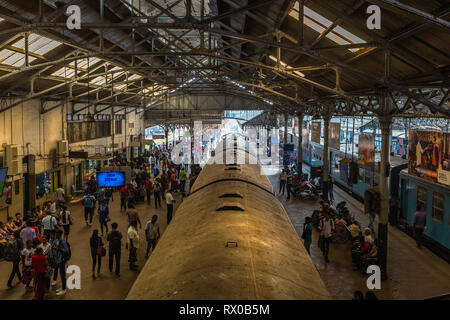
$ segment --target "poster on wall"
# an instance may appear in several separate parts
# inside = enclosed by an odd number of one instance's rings
[[[375,140],[374,136],[366,135],[361,135],[360,137],[359,135],[358,150],[358,164],[362,167],[366,169],[372,170],[374,169],[375,147]]]
[[[450,134],[437,131],[410,130],[408,172],[413,175],[417,176],[430,181],[439,183],[450,186]]]
[[[316,143],[320,144],[321,130],[321,122],[311,122],[311,141]]]
[[[302,127],[302,146],[306,148],[309,144],[309,134],[310,126],[309,121],[304,121]]]
[[[335,149],[340,150],[340,123],[330,123],[329,132],[329,147]]]
[[[2,209],[8,207],[10,204],[11,206],[12,194],[12,182],[4,182],[2,195],[1,193],[0,198],[0,209]]]

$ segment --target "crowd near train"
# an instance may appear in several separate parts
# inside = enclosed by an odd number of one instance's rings
[[[389,177],[390,202],[389,209],[389,223],[415,237],[414,224],[414,216],[419,207],[426,212],[427,222],[423,237],[426,246],[444,259],[450,262],[450,234],[449,230],[450,224],[450,187],[408,173],[408,159],[404,156],[400,157],[391,153]],[[379,211],[379,197],[378,188],[379,178],[378,169],[379,154],[375,154],[375,164],[371,167],[358,164],[358,153],[353,155],[333,148],[329,148],[329,178],[331,185],[335,184],[357,199],[365,204],[366,212],[370,214],[370,206],[375,207],[375,212]],[[301,175],[297,173],[295,163],[290,167],[295,171],[292,189],[294,198],[316,200],[322,197],[322,186],[323,146],[312,141],[306,146],[302,147],[302,158],[305,165]]]

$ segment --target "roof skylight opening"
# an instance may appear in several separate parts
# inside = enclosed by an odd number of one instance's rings
[[[288,71],[291,71],[288,69],[290,69],[294,68],[288,65],[282,61],[280,59],[279,63]],[[295,74],[301,77],[306,77],[304,76],[306,75],[299,71],[293,71]],[[274,61],[277,62],[278,60],[277,58],[271,55],[270,54],[269,58]]]
[[[28,62],[32,62],[38,58],[43,58],[43,54],[44,55],[62,44],[61,42],[50,39],[39,35],[34,33],[31,33],[28,38],[28,49],[29,51]],[[25,63],[25,39],[24,37],[19,40],[13,43],[8,49],[4,49],[0,51],[0,63],[16,67],[22,67]]]
[[[316,12],[309,8],[304,5],[304,24],[319,33],[323,32],[332,25],[332,22]],[[336,26],[325,36],[331,40],[340,45],[356,44],[361,43],[366,43],[366,41],[356,36],[340,26]],[[298,20],[299,18],[299,2],[297,1],[294,6],[294,8],[290,11],[289,15]],[[361,50],[358,48],[353,48],[347,50],[354,52]]]
[[[91,57],[87,59],[81,59],[77,60],[77,74],[78,74],[83,71],[83,72],[87,72],[89,66],[89,69],[94,65],[100,61],[102,61],[98,58],[94,57]],[[64,67],[63,67],[52,73],[52,77],[53,76],[65,78],[70,78],[74,76],[75,74],[75,61],[72,61],[68,66]],[[98,81],[99,76],[98,78],[93,79]],[[93,84],[93,81],[89,82]]]
[[[30,33],[28,39],[28,49],[31,53],[39,55],[44,55],[62,44],[61,42],[44,37],[34,33]],[[14,43],[12,46],[20,49],[25,50],[25,38],[22,39]]]

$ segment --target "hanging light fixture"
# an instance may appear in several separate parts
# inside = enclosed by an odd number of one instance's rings
[[[87,81],[88,87],[88,111],[87,115],[84,115],[83,118],[83,122],[96,122],[95,118],[94,118],[90,112],[90,59],[88,56],[87,60],[88,64],[88,83]],[[78,71],[77,69],[76,72]]]

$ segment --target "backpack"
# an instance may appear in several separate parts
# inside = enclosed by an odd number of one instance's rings
[[[4,252],[4,259],[7,261],[16,261],[19,257],[19,251],[18,240],[16,239],[10,239],[9,241],[8,239]]]
[[[62,256],[65,261],[69,261],[71,257],[71,251],[70,244],[67,242],[65,242],[67,246],[68,250],[69,251],[65,252],[61,250],[61,252]]]
[[[88,208],[92,208],[93,206],[93,200],[91,196],[87,196],[86,198],[85,196],[84,202],[84,206]]]

